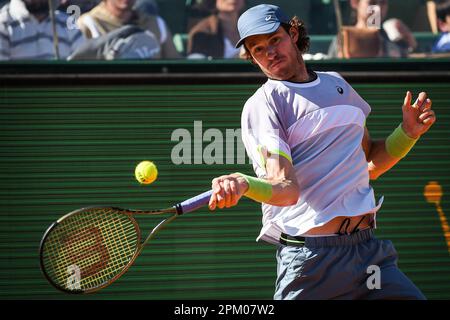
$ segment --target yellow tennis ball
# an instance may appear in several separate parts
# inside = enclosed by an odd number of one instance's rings
[[[138,182],[142,184],[150,184],[156,180],[157,179],[158,171],[156,166],[153,162],[149,161],[142,161],[136,166],[135,171],[135,176]]]

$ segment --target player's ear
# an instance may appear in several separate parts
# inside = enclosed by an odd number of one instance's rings
[[[239,54],[240,58],[245,59],[251,62],[253,65],[258,66],[250,52],[246,46],[244,42],[244,45],[241,47],[240,52]]]
[[[290,37],[295,44],[297,42],[299,37],[299,33],[297,28],[292,26],[289,30],[289,33]]]

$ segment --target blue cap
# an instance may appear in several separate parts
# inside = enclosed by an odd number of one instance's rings
[[[253,35],[268,34],[275,32],[277,30],[281,23],[289,23],[289,19],[281,10],[278,6],[265,4],[261,4],[253,7],[244,12],[240,17],[238,21],[238,30],[240,35],[240,39],[235,46],[237,48],[241,46],[246,38]]]

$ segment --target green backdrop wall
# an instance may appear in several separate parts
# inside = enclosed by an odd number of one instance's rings
[[[127,273],[110,287],[92,296],[72,296],[61,293],[47,283],[39,269],[38,248],[40,239],[50,223],[62,215],[80,207],[96,204],[143,209],[163,207],[208,189],[212,178],[225,173],[237,171],[252,173],[250,164],[174,165],[170,153],[178,141],[170,141],[173,130],[184,128],[194,134],[194,121],[202,121],[203,129],[216,128],[225,134],[225,129],[238,129],[241,109],[245,101],[258,86],[254,84],[241,85],[223,84],[199,85],[130,85],[48,86],[44,84],[39,86],[1,87],[0,98],[0,299],[272,299],[276,269],[274,246],[255,242],[261,223],[259,205],[244,199],[237,208],[210,213],[205,209],[179,218],[151,242]],[[424,187],[431,181],[437,181],[444,191],[440,203],[445,216],[450,217],[450,176],[449,172],[450,156],[450,83],[399,83],[391,82],[375,84],[351,83],[373,108],[367,124],[373,138],[384,138],[401,120],[401,103],[407,88],[415,93],[425,89],[433,100],[438,120],[429,133],[421,139],[411,153],[391,171],[373,183],[378,198],[385,194],[385,202],[378,216],[377,236],[393,240],[400,256],[399,266],[423,291],[429,299],[450,299],[450,257],[436,205],[428,202],[424,195]],[[140,186],[134,179],[134,166],[143,159],[153,160],[159,167],[159,179],[151,186]],[[155,222],[154,218],[139,218],[145,234]]]

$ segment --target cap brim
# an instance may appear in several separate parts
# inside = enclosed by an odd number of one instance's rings
[[[235,48],[239,48],[244,43],[245,39],[251,36],[269,34],[275,32],[279,27],[281,23],[279,22],[275,22],[270,24],[269,24],[253,29],[248,32],[236,43]]]

